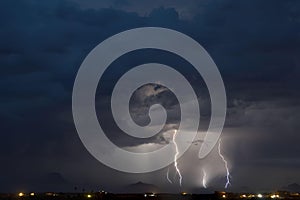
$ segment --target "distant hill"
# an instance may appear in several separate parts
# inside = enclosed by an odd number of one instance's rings
[[[152,184],[144,183],[140,181],[139,182],[132,184],[131,184],[127,186],[126,187],[125,191],[127,191],[129,193],[148,193],[146,192],[152,193],[150,192],[158,193],[159,191],[158,187]]]
[[[53,173],[49,173],[44,176],[41,181],[48,184],[59,185],[67,184],[68,183],[66,179],[63,176],[63,175],[57,172],[51,172]]]
[[[296,183],[291,183],[293,184],[289,184],[288,186],[283,187],[283,191],[284,190],[292,192],[300,192],[300,185]]]
[[[72,187],[69,183],[63,176],[61,173],[57,172],[52,172],[44,175],[35,181],[35,183],[33,186],[34,190],[37,191],[53,191],[57,192],[69,190],[67,189]]]

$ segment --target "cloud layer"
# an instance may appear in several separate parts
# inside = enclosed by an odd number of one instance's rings
[[[0,115],[2,131],[0,146],[1,162],[6,163],[0,166],[1,187],[5,191],[13,191],[23,189],[36,189],[45,190],[47,186],[39,188],[47,174],[58,173],[67,180],[63,190],[73,190],[74,185],[91,188],[101,187],[111,190],[117,190],[123,185],[141,180],[161,186],[168,190],[178,191],[175,185],[167,185],[165,178],[166,169],[150,174],[138,175],[125,174],[111,170],[99,163],[85,150],[78,137],[72,120],[71,109],[71,96],[73,83],[78,69],[83,59],[93,47],[110,36],[128,29],[147,26],[158,26],[178,30],[192,37],[204,46],[216,63],[223,77],[228,97],[228,114],[224,131],[224,154],[230,160],[233,178],[233,187],[238,188],[243,186],[263,188],[279,187],[288,183],[300,181],[299,166],[299,140],[300,100],[299,96],[300,64],[299,54],[300,46],[300,2],[291,0],[283,1],[223,1],[188,1],[184,4],[180,1],[156,1],[155,3],[135,1],[80,1],[48,1],[26,0],[18,1],[5,0],[0,2],[0,60],[1,72],[0,86],[1,94]],[[178,105],[175,97],[167,90],[159,86],[149,85],[137,91],[132,101],[132,114],[138,123],[147,123],[147,107],[155,102],[163,102],[168,110],[168,124],[160,135],[147,141],[132,140],[120,135],[109,114],[109,95],[115,81],[132,66],[148,62],[160,62],[170,65],[185,75],[191,83],[199,97],[202,122],[199,131],[205,131],[210,115],[210,102],[203,80],[187,62],[169,53],[149,50],[140,52],[133,52],[114,62],[102,80],[104,89],[99,86],[97,98],[97,108],[108,114],[103,117],[99,116],[100,123],[107,124],[106,128],[111,130],[110,138],[118,145],[131,149],[142,147],[148,150],[147,144],[162,144],[168,142],[168,137],[163,133],[179,125]],[[215,152],[203,162],[188,154],[178,161],[185,177],[191,177],[198,173],[201,180],[201,167],[215,169],[206,163],[215,163],[217,173],[211,179],[212,186],[221,186],[223,180],[221,163],[215,159]],[[184,183],[187,188],[198,187],[197,181],[186,178]],[[196,153],[200,145],[193,145],[190,154]]]

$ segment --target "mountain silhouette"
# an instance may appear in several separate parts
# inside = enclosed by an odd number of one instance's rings
[[[283,187],[284,190],[292,192],[300,192],[300,185],[296,183],[291,183],[293,184],[289,184],[288,186]]]
[[[131,184],[126,187],[126,191],[129,193],[150,193],[154,192],[155,193],[159,192],[159,191],[158,187],[152,184],[144,183],[140,181],[139,182]]]

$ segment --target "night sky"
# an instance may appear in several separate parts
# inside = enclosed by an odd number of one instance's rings
[[[183,176],[183,184],[180,189],[177,181],[170,185],[166,178],[167,167],[155,172],[140,174],[123,173],[109,168],[97,161],[84,147],[77,134],[72,115],[72,90],[76,74],[83,60],[92,49],[107,38],[122,31],[134,28],[151,26],[169,28],[179,31],[191,37],[202,45],[213,59],[222,75],[227,95],[227,116],[222,136],[222,151],[229,164],[231,175],[231,185],[228,190],[241,191],[281,189],[292,183],[300,183],[300,92],[300,0],[248,0],[244,1],[224,0],[159,0],[155,1],[125,0],[0,0],[0,92],[0,113],[1,129],[0,152],[0,192],[31,191],[74,191],[74,187],[88,191],[102,189],[114,192],[122,192],[132,189],[132,184],[139,181],[154,185],[162,191],[168,192],[191,191],[205,191],[202,187],[202,168],[208,172],[207,183],[209,190],[224,188],[226,174],[223,164],[218,156],[216,146],[206,159],[199,160],[197,154],[201,145],[201,139],[194,141],[192,147],[177,161]],[[184,75],[190,82],[199,98],[201,111],[200,134],[206,131],[210,116],[210,100],[203,80],[187,62],[168,52],[147,49],[129,53],[121,57],[110,66],[98,86],[96,101],[96,108],[100,124],[108,131],[107,136],[117,145],[128,150],[138,152],[147,152],[168,143],[170,138],[169,132],[178,126],[180,117],[179,106],[175,96],[166,88],[152,84],[146,85],[138,89],[132,97],[130,107],[133,119],[139,124],[148,124],[147,111],[153,103],[162,103],[168,111],[168,119],[165,127],[158,135],[147,140],[130,139],[120,131],[114,122],[109,108],[111,91],[119,77],[134,66],[149,62],[159,62],[173,67]],[[172,163],[169,168],[172,177],[175,172]]]

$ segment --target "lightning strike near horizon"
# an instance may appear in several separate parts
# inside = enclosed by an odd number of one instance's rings
[[[172,184],[174,183],[170,180],[169,175],[169,167],[167,171],[167,176],[166,177],[169,183],[170,182]]]
[[[219,140],[218,149],[218,153],[224,163],[224,164],[226,171],[226,177],[227,181],[225,185],[225,189],[226,188],[231,184],[230,181],[230,174],[227,161],[226,160],[224,156],[222,155],[221,150],[221,137]]]
[[[178,146],[177,145],[176,140],[177,130],[175,130],[175,132],[173,136],[173,140],[172,140],[175,146],[175,150],[176,152],[174,156],[174,166],[178,175],[179,175],[179,181],[181,187],[182,181],[182,176],[180,171],[178,167],[177,158],[179,154]]]
[[[202,183],[203,187],[206,188],[207,188],[206,181],[207,175],[204,169],[202,169],[203,174]]]

